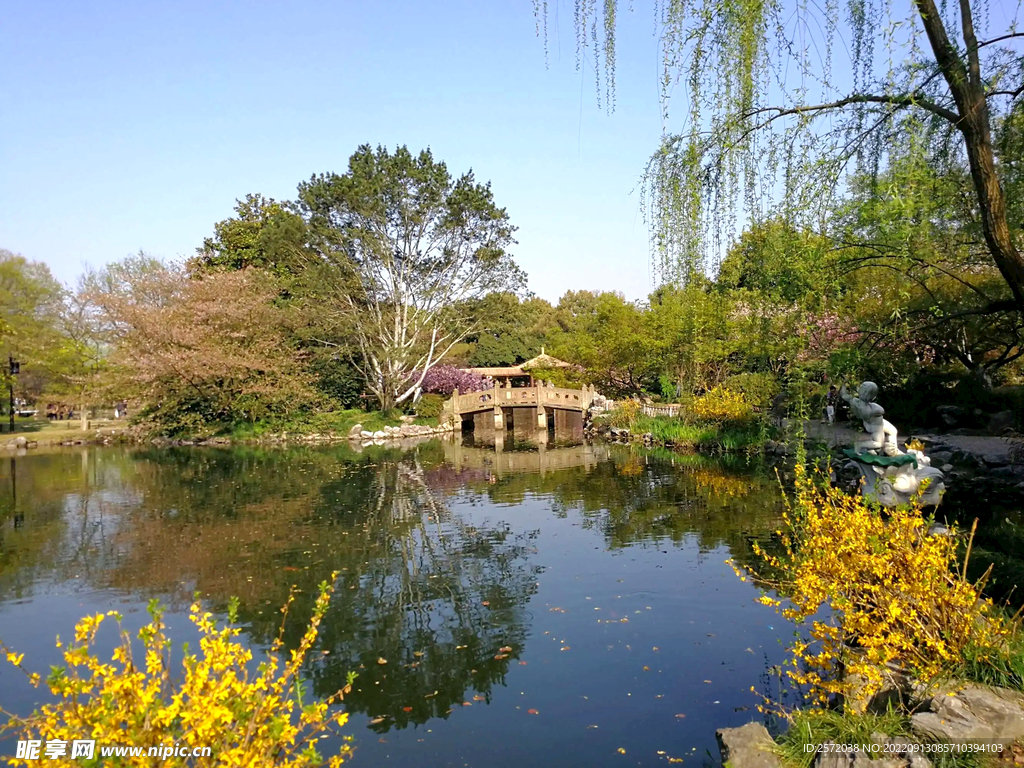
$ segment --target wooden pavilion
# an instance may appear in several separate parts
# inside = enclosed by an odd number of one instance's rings
[[[527,386],[532,387],[536,385],[532,371],[536,369],[567,368],[573,368],[572,364],[545,354],[543,346],[539,355],[517,366],[495,367],[477,367],[465,369],[473,373],[492,378],[499,387],[508,388],[514,386]]]

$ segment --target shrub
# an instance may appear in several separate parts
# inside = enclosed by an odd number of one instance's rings
[[[241,631],[235,625],[238,601],[231,601],[228,626],[218,627],[209,612],[203,612],[198,601],[192,605],[190,618],[202,634],[199,654],[185,652],[180,673],[171,671],[170,644],[160,610],[155,601],[150,604],[151,621],[137,633],[145,652],[144,661],[134,662],[131,636],[121,628],[121,641],[108,664],[101,661],[92,651],[98,629],[108,616],[120,625],[121,617],[115,612],[84,617],[76,625],[74,641],[62,646],[65,667],[54,667],[46,683],[57,700],[23,719],[5,712],[8,721],[0,731],[17,730],[21,739],[62,740],[70,746],[73,739],[92,738],[100,744],[125,745],[148,748],[169,745],[212,748],[210,758],[167,758],[154,763],[171,766],[244,766],[255,768],[319,766],[325,762],[317,750],[318,742],[347,721],[347,713],[328,710],[351,688],[352,673],[347,688],[324,701],[303,704],[300,670],[316,639],[333,588],[323,582],[310,621],[297,649],[284,653],[282,631],[255,672],[250,671],[251,651],[236,640]],[[135,759],[100,758],[97,750],[94,760],[82,764],[113,766],[146,764]],[[337,766],[352,753],[347,736],[337,753],[327,764]],[[2,646],[9,662],[22,669],[22,656]],[[31,765],[35,763],[13,758],[11,765]],[[38,687],[40,675],[31,673],[30,681]],[[286,616],[293,596],[283,610]]]
[[[445,364],[432,367],[427,373],[423,381],[422,387],[424,393],[443,395],[445,398],[450,397],[456,388],[462,393],[487,390],[493,388],[493,379]]]
[[[783,515],[780,555],[771,555],[756,544],[752,546],[774,577],[762,580],[790,600],[787,608],[766,595],[759,602],[773,606],[795,624],[807,626],[808,636],[793,643],[787,676],[808,689],[808,697],[823,704],[834,694],[869,696],[881,688],[888,667],[899,668],[926,682],[962,669],[967,658],[975,665],[1004,666],[1011,627],[981,594],[982,583],[970,583],[957,565],[958,542],[955,536],[930,535],[919,504],[887,511],[886,516],[859,496],[851,496],[827,484],[818,487],[797,464],[795,499]],[[832,612],[829,620],[811,618],[825,607]]]
[[[441,395],[437,394],[424,394],[415,405],[416,415],[420,417],[434,419],[440,417],[445,398]]]
[[[730,377],[722,384],[727,390],[743,395],[752,405],[760,407],[769,407],[774,397],[780,393],[780,386],[778,380],[771,373],[742,373]]]
[[[743,394],[719,386],[694,399],[687,408],[689,416],[696,421],[721,424],[728,423],[741,423],[750,421],[753,417],[753,408],[749,400]]]

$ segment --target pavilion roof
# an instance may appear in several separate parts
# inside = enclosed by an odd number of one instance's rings
[[[538,368],[568,368],[573,367],[571,364],[546,354],[542,346],[541,354],[517,366],[493,367],[474,367],[465,369],[479,375],[493,377],[507,377],[528,376],[531,369]]]

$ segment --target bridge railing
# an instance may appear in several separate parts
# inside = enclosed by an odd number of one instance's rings
[[[446,404],[445,410],[455,416],[465,413],[477,412],[500,407],[539,406],[585,411],[589,408],[594,399],[595,391],[587,386],[582,389],[537,386],[521,388],[504,388],[498,387],[488,390],[461,394],[456,390],[451,398]]]

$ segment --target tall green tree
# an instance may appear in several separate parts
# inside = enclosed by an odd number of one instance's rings
[[[39,394],[49,379],[55,351],[61,347],[60,316],[64,290],[44,263],[31,261],[8,250],[0,249],[0,357],[0,384],[5,395],[12,384],[17,392],[23,388],[22,382],[31,380],[38,383],[37,391],[29,394]],[[7,358],[19,361],[21,365],[20,377],[12,377]]]
[[[222,269],[235,270],[255,267],[283,278],[292,277],[307,265],[306,234],[303,220],[281,203],[258,194],[249,194],[236,202],[235,215],[214,225],[214,236],[206,238],[188,265],[191,274],[197,275],[207,271]]]
[[[514,228],[505,209],[496,205],[489,184],[478,183],[471,171],[456,178],[427,149],[414,156],[404,145],[393,152],[364,144],[351,157],[345,174],[321,174],[299,185],[296,207],[310,227],[310,243],[324,263],[335,268],[336,291],[324,311],[332,311],[352,330],[359,353],[354,359],[383,410],[417,397],[424,375],[477,325],[472,303],[493,291],[525,292],[525,276],[507,250],[514,242]]]

